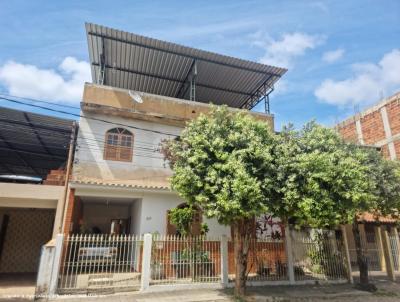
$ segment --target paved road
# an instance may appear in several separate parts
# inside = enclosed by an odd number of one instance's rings
[[[270,286],[249,288],[248,294],[245,301],[254,302],[284,302],[288,301],[317,302],[324,302],[328,301],[341,302],[387,302],[400,301],[400,283],[385,282],[377,284],[379,290],[375,293],[361,292],[346,284],[342,285],[316,286],[312,285],[306,286]],[[68,297],[64,296],[52,301],[67,302],[165,302],[170,302],[174,301],[183,302],[214,302],[235,301],[232,295],[232,290],[206,289],[193,289],[189,290],[180,290],[164,292],[150,293],[138,293],[118,294],[105,296],[79,297]],[[0,301],[28,301],[21,297],[3,296]]]

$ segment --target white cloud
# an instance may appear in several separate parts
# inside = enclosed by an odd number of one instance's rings
[[[316,97],[323,102],[344,107],[359,104],[363,105],[370,104],[377,101],[383,95],[388,96],[400,89],[400,49],[395,49],[390,52],[385,54],[377,64],[369,63],[352,64],[353,76],[345,80],[337,81],[330,79],[324,80],[320,86],[314,92]]]
[[[323,54],[322,59],[324,61],[330,63],[332,63],[338,60],[343,57],[344,53],[344,49],[339,48],[339,49],[331,51],[328,51]]]
[[[263,39],[259,33],[254,43],[256,45],[264,48],[266,52],[264,56],[260,60],[261,63],[283,67],[289,67],[292,65],[294,58],[304,55],[307,50],[312,49],[319,45],[323,42],[324,38],[314,35],[310,35],[305,33],[297,32],[289,33],[283,34],[279,40],[275,40],[267,37]]]
[[[82,97],[83,89],[83,83],[91,80],[90,69],[89,63],[85,61],[79,61],[73,57],[66,57],[59,66],[58,70],[48,69],[41,69],[33,65],[18,63],[10,60],[0,67],[0,83],[5,86],[10,94],[18,96],[38,99],[43,100],[49,100],[61,102],[79,103]]]

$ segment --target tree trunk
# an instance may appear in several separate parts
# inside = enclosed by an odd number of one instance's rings
[[[234,249],[235,265],[235,276],[236,274],[235,283],[235,295],[241,297],[245,296],[245,291],[247,275],[246,272],[248,259],[249,243],[251,236],[250,232],[252,220],[250,219],[242,219],[234,223],[233,228]]]
[[[353,222],[352,229],[355,244],[357,259],[358,267],[359,265],[360,283],[362,285],[366,285],[369,283],[368,270],[368,266],[367,259],[364,253],[364,250],[360,233],[357,220],[356,217]]]

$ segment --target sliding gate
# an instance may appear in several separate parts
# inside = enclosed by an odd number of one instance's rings
[[[109,235],[98,234],[94,235],[74,235],[66,236],[64,241],[58,285],[58,294],[72,294],[97,292],[108,293],[120,291],[138,290],[140,286],[141,270],[141,262],[143,247],[143,240],[142,236],[130,235]]]

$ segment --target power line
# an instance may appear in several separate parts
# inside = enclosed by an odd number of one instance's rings
[[[1,96],[0,95],[0,99],[19,104],[33,107],[42,109],[67,115],[75,116],[76,117],[94,120],[118,126],[126,127],[138,130],[145,131],[158,134],[172,136],[176,137],[180,136],[172,133],[171,133],[160,131],[143,128],[116,122],[112,122],[107,120],[91,117],[88,117],[84,115],[78,114],[73,113],[61,110],[54,109],[39,105],[33,104],[29,104],[25,102]]]
[[[52,102],[40,100],[35,99],[31,98],[23,97],[12,95],[0,93],[0,96],[3,96],[11,98],[15,98],[29,101],[33,102],[40,103],[48,104],[54,106],[63,107],[67,108],[80,110],[80,107],[68,105],[60,104]]]

